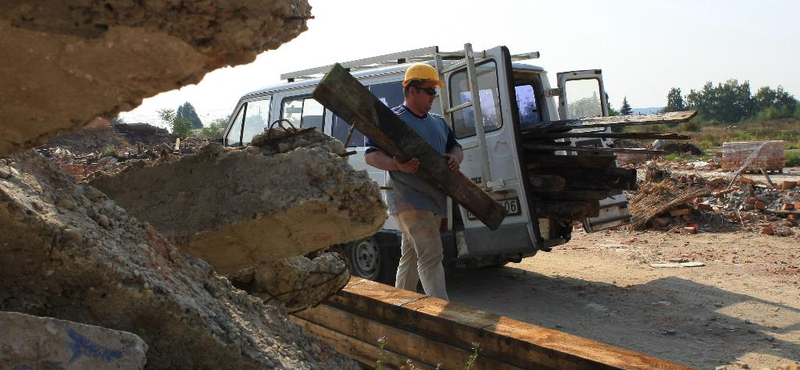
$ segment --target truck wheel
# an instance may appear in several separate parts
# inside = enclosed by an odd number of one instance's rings
[[[387,284],[394,285],[397,263],[389,252],[389,248],[380,248],[373,238],[369,237],[355,242],[348,243],[345,248],[346,255],[350,262],[352,275]]]

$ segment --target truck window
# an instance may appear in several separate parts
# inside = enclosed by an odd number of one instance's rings
[[[527,84],[525,85],[519,85],[515,86],[515,92],[519,114],[520,125],[529,125],[541,122],[541,121],[535,97],[535,91],[532,85]]]
[[[402,83],[398,81],[394,82],[372,85],[368,86],[369,91],[388,107],[393,108],[404,103]],[[344,143],[349,147],[363,147],[365,142],[365,137],[359,130],[354,131],[349,143],[345,143],[350,126],[343,120],[334,114],[332,124],[332,136]]]
[[[287,99],[282,101],[281,118],[289,120],[293,124],[295,128],[302,128],[315,127],[319,132],[323,132],[324,114],[325,109],[322,105],[312,98],[308,97],[303,97],[299,98],[295,97]]]
[[[235,118],[232,123],[231,127],[225,137],[224,145],[229,146],[241,146],[242,124],[243,120],[246,109],[247,103],[243,104]]]
[[[497,131],[502,125],[496,68],[496,64],[493,60],[476,66],[479,94],[483,118],[484,132]],[[471,101],[471,95],[466,68],[464,70],[451,75],[449,91],[452,107]],[[462,138],[475,135],[475,120],[472,106],[464,109],[451,113],[456,138]]]
[[[566,83],[569,119],[574,119],[598,116],[602,116],[602,103],[599,95],[600,89],[599,81],[595,79],[584,79],[580,80],[568,80]]]
[[[251,142],[253,137],[263,132],[270,122],[269,118],[270,102],[270,98],[266,99],[247,103],[246,117],[244,123],[244,129],[242,137],[242,143],[247,144]]]

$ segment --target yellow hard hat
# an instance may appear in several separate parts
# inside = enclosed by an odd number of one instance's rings
[[[444,83],[439,80],[438,74],[434,67],[424,63],[416,63],[409,66],[406,70],[404,80],[402,84],[405,87],[410,81],[415,80],[430,80],[435,82],[438,87],[443,87]]]

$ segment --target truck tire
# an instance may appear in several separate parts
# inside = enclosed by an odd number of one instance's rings
[[[346,255],[350,262],[351,267],[350,271],[351,275],[382,283],[389,285],[394,285],[399,258],[390,253],[390,248],[386,247],[380,247],[373,236],[358,241],[349,243],[345,247]]]

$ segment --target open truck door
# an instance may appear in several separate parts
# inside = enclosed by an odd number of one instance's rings
[[[595,69],[593,70],[586,70],[563,72],[557,74],[559,98],[558,105],[560,118],[563,120],[602,116],[609,116],[607,97],[605,92],[601,70]],[[592,232],[624,225],[630,222],[631,216],[626,195],[622,190],[616,190],[612,196],[599,201],[599,216],[583,219],[584,229],[588,232]],[[593,138],[571,138],[566,140],[570,140],[574,146],[606,148],[611,144],[611,139]],[[597,132],[596,129],[589,129],[573,128],[574,132],[589,131]],[[604,133],[611,132],[610,127],[605,127]]]
[[[509,260],[517,261],[525,256],[534,254],[540,247],[541,241],[535,208],[530,207],[528,193],[523,180],[524,170],[521,165],[519,147],[519,128],[515,125],[517,110],[512,80],[511,57],[507,48],[502,46],[480,52],[472,52],[471,45],[467,44],[464,51],[466,56],[463,61],[446,68],[437,60],[437,68],[446,83],[441,95],[443,117],[451,126],[463,150],[464,158],[460,170],[479,185],[506,208],[507,214],[500,227],[494,231],[489,230],[465,208],[460,206],[455,207],[454,216],[461,220],[454,227],[459,258],[506,255]]]

